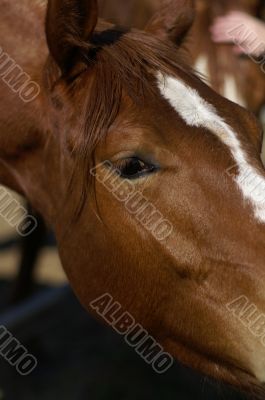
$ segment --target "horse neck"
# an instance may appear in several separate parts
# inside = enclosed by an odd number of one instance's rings
[[[7,85],[1,72],[1,54],[0,58],[0,89],[1,93],[0,102],[0,183],[5,185],[19,192],[27,197],[37,209],[43,212],[51,218],[52,200],[51,196],[55,196],[53,188],[57,186],[53,181],[59,166],[55,163],[59,154],[58,144],[52,136],[47,142],[46,138],[49,134],[48,119],[44,111],[49,109],[46,103],[45,88],[43,84],[43,73],[48,53],[45,38],[44,25],[46,2],[39,0],[32,1],[28,0],[0,0],[1,13],[0,22],[1,47],[3,52],[7,53],[14,63],[30,76],[30,79],[40,85],[40,94],[31,102],[24,102],[19,95]],[[48,163],[54,170],[53,174],[49,173],[42,167]]]
[[[13,54],[16,56],[16,60],[21,66],[26,65],[30,62],[34,66],[38,65],[40,61],[40,45],[43,49],[45,41],[44,27],[46,4],[46,0],[36,0],[33,2],[29,0],[15,0],[11,2],[7,0],[0,0],[1,12],[0,19],[1,23],[0,27],[1,31],[1,46],[5,48],[5,50]]]

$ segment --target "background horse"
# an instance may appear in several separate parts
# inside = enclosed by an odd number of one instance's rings
[[[212,42],[209,32],[214,19],[233,10],[237,10],[245,12],[256,17],[261,17],[262,13],[262,2],[255,0],[250,1],[240,0],[223,0],[217,1],[201,0],[197,0],[197,15],[192,31],[192,39],[189,43],[189,50],[192,57],[195,68],[207,78],[209,83],[214,89],[227,98],[245,107],[259,115],[261,109],[265,103],[265,83],[264,74],[260,66],[246,55],[242,56],[235,54],[233,50],[233,45],[227,44],[216,44]]]
[[[1,0],[1,22],[0,27],[4,57],[11,56],[40,88],[40,94],[31,102],[23,102],[18,93],[18,80],[10,91],[12,77],[2,58],[1,79],[0,154],[0,179],[2,183],[24,195],[45,218],[55,232],[62,263],[72,286],[83,305],[96,316],[105,303],[92,308],[96,299],[107,293],[126,310],[117,321],[116,328],[125,334],[131,327],[128,313],[151,334],[162,347],[182,362],[210,375],[245,388],[252,388],[265,381],[265,350],[261,339],[262,327],[256,324],[256,335],[244,328],[226,306],[236,299],[247,298],[255,307],[259,318],[265,310],[264,279],[265,211],[263,201],[244,182],[249,175],[262,186],[265,182],[265,175],[259,155],[261,146],[261,128],[251,113],[222,97],[202,82],[182,60],[180,50],[171,41],[180,46],[192,24],[194,13],[191,0],[169,3],[149,22],[146,31],[125,30],[98,20],[97,1],[49,0],[46,21],[46,36],[44,30],[46,7],[29,0],[14,2]],[[147,355],[153,354],[151,347],[146,347]],[[158,39],[162,31],[164,40]]]
[[[195,0],[196,12],[194,22],[185,44],[185,48],[195,69],[199,72],[206,78],[206,82],[215,90],[230,100],[246,107],[258,115],[262,107],[265,103],[265,83],[264,74],[260,66],[256,64],[246,56],[240,56],[235,54],[233,50],[233,46],[228,44],[216,44],[211,40],[210,29],[216,17],[224,15],[232,10],[239,10],[262,19],[264,6],[263,2],[259,0]],[[131,0],[124,2],[120,0],[115,0],[111,2],[105,0],[101,0],[99,9],[102,16],[120,25],[131,26],[143,28],[159,6],[160,1],[156,0]],[[163,37],[163,29],[160,36]]]

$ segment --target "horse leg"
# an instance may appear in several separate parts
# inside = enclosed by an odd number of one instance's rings
[[[40,214],[33,211],[29,205],[28,207],[28,211],[30,215],[34,215],[37,220],[37,226],[33,232],[28,236],[21,238],[19,247],[21,254],[20,263],[18,273],[16,278],[14,284],[11,297],[11,303],[16,303],[24,299],[30,295],[33,290],[34,284],[34,270],[39,254],[44,242],[46,234],[46,227],[43,219]]]

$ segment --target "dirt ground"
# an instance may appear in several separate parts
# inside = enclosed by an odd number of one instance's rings
[[[11,244],[19,238],[15,228],[10,227],[9,223],[0,215],[0,279],[3,278],[12,279],[17,272],[19,260],[19,254],[17,250],[17,246]],[[66,282],[66,278],[55,247],[45,247],[41,253],[35,273],[35,278],[38,283],[56,285]],[[12,198],[14,198],[24,206],[23,200],[13,192],[10,191]],[[2,245],[8,242],[12,243],[4,246]]]

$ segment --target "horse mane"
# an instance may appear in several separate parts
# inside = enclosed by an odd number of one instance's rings
[[[128,31],[117,27],[100,32],[96,32],[91,40],[95,47],[84,54],[89,71],[92,65],[93,75],[91,80],[91,72],[86,75],[90,83],[90,92],[84,109],[85,115],[82,131],[83,140],[81,150],[86,160],[89,160],[98,143],[105,135],[119,113],[123,97],[128,96],[135,105],[143,106],[152,95],[157,95],[158,91],[156,83],[156,72],[176,76],[179,70],[189,75],[194,74],[192,68],[186,65],[176,46],[168,42],[162,41],[153,36],[141,31],[133,30]]]
[[[107,25],[107,29],[96,30],[89,44],[83,42],[78,44],[81,51],[82,63],[86,66],[84,70],[68,84],[67,95],[73,99],[71,104],[76,127],[76,119],[79,119],[79,128],[75,138],[71,140],[73,144],[71,151],[75,156],[75,173],[83,174],[84,182],[81,204],[78,208],[79,215],[87,196],[88,186],[91,181],[89,171],[94,165],[94,153],[97,145],[106,135],[110,127],[114,122],[121,108],[124,96],[128,97],[136,106],[144,106],[150,97],[158,94],[158,89],[156,83],[156,72],[176,76],[179,71],[189,75],[194,75],[193,69],[185,64],[184,57],[175,45],[169,41],[163,41],[148,33],[136,30],[128,30]],[[82,110],[76,109],[75,104],[82,105]]]

